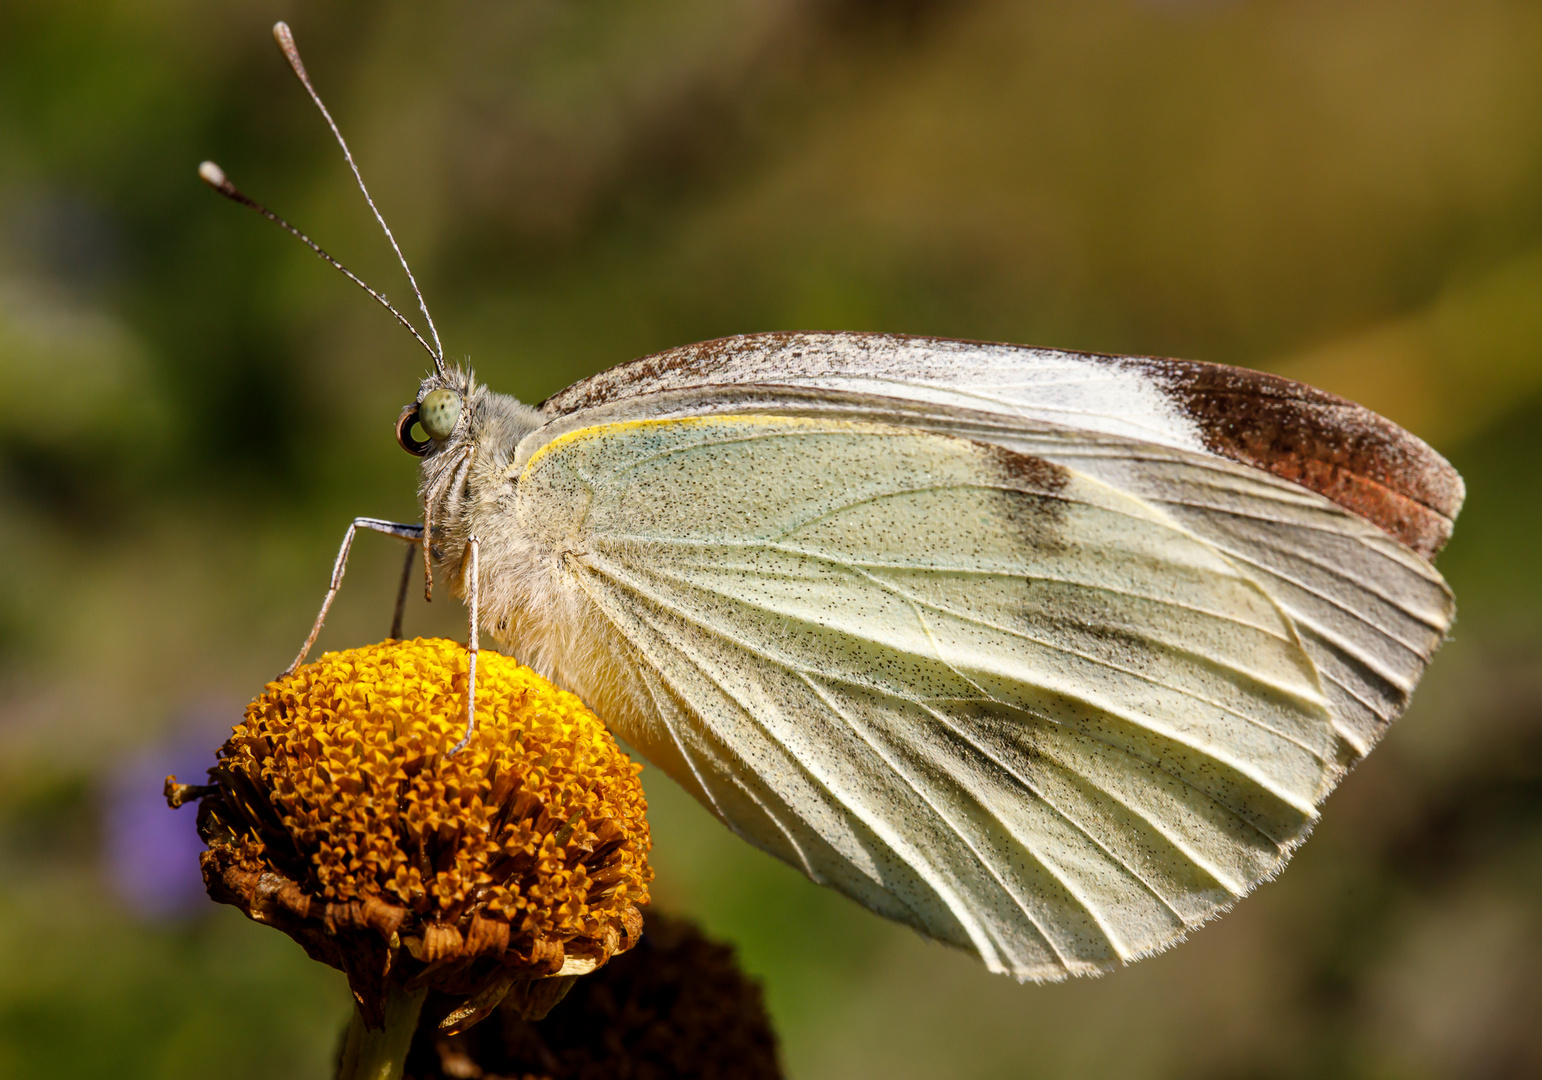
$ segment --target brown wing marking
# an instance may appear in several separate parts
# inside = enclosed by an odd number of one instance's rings
[[[1448,541],[1465,494],[1461,476],[1426,443],[1384,418],[1348,400],[1281,377],[1228,366],[1167,359],[1131,359],[1163,384],[1199,425],[1208,450],[1263,470],[1317,492],[1375,525],[1428,559]]]

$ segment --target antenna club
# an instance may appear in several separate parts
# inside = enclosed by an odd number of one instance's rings
[[[272,32],[275,40],[283,54],[303,83],[308,84],[308,78],[293,35],[288,25],[283,21],[279,21],[274,24]]]
[[[346,142],[326,106],[309,80],[291,31],[286,23],[279,21],[273,27],[274,38],[293,71],[317,107],[334,136],[365,199],[402,266],[419,304],[434,343],[431,349],[405,319],[380,296],[363,286],[408,327],[434,358],[435,368],[441,375],[445,373],[442,343],[412,271],[383,216],[370,195]],[[317,252],[344,272],[349,273],[317,247]],[[231,196],[245,202],[243,196]],[[296,231],[309,244],[315,245]],[[263,208],[264,215],[273,216]]]
[[[206,160],[199,165],[198,174],[201,180],[211,187],[222,193],[234,190],[225,173],[215,162]]]

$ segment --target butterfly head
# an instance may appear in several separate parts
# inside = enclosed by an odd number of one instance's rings
[[[397,442],[408,452],[421,459],[419,492],[427,522],[432,522],[436,550],[453,558],[471,526],[466,516],[491,486],[500,483],[521,439],[542,424],[541,414],[510,396],[501,394],[476,381],[470,369],[448,366],[430,372],[423,380],[414,401],[402,408],[396,423]]]
[[[425,527],[434,535],[433,557],[457,561],[468,533],[465,512],[474,498],[470,486],[480,482],[472,477],[469,466],[481,437],[489,394],[486,388],[477,386],[471,373],[459,367],[437,367],[424,378],[414,400],[401,410],[396,423],[397,442],[405,451],[421,459],[419,494],[423,507]]]
[[[424,380],[416,400],[403,408],[396,423],[396,437],[400,446],[413,456],[426,457],[431,451],[448,446],[465,427],[469,413],[467,403],[471,396],[472,386],[469,374],[458,369],[448,369],[442,373],[436,372]],[[426,437],[418,439],[415,431]]]

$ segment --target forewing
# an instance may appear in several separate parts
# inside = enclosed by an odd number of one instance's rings
[[[1465,492],[1459,474],[1421,440],[1360,406],[1299,383],[1243,369],[1187,361],[1077,353],[887,334],[754,334],[687,346],[619,366],[573,385],[541,406],[550,421],[520,446],[521,461],[561,433],[602,423],[752,412],[882,422],[971,439],[1062,464],[1104,481],[1160,509],[1227,556],[1286,611],[1320,673],[1336,725],[1356,755],[1366,754],[1402,710],[1454,617],[1450,591],[1428,561],[1449,536]]]
[[[590,423],[603,410],[629,411],[671,399],[701,408],[728,406],[749,398],[827,401],[845,395],[882,401],[913,415],[974,413],[1010,427],[1050,424],[1088,435],[1102,435],[1227,459],[1306,487],[1371,522],[1422,556],[1431,557],[1447,540],[1465,494],[1461,479],[1448,463],[1421,440],[1359,405],[1300,383],[1247,369],[1184,360],[1080,353],[1012,345],[886,334],[838,333],[772,333],[739,336],[684,346],[617,366],[569,387],[542,404],[542,411],[558,423]]]
[[[1287,562],[1320,560],[1328,550],[1364,551],[1365,588],[1405,615],[1411,586],[1395,568],[1406,563],[1432,591],[1414,622],[1440,623],[1443,584],[1423,560],[1318,495],[1203,454],[1017,422],[1011,438],[1040,440],[1039,450],[856,415],[787,415],[783,412],[647,418],[540,433],[521,447],[514,510],[528,549],[503,639],[601,710],[621,734],[746,838],[883,913],[976,952],[994,969],[1033,979],[1099,969],[1165,946],[1276,871],[1316,818],[1315,808],[1356,753],[1313,639],[1333,629],[1306,624],[1289,600],[1299,588],[1347,610],[1362,602],[1321,581],[1285,582],[1251,557],[1261,541],[1291,548]],[[1286,540],[1244,513],[1263,500],[1284,522]],[[1294,549],[1293,529],[1319,538],[1306,554]]]

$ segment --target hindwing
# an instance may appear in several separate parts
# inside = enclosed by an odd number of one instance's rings
[[[717,385],[590,400],[525,439],[510,470],[522,550],[501,640],[589,702],[629,741],[744,837],[880,912],[979,954],[992,969],[1034,979],[1102,969],[1164,947],[1275,872],[1312,826],[1321,800],[1399,708],[1452,618],[1449,592],[1425,559],[1324,495],[1202,448],[1149,441],[1151,423],[1134,417],[1146,437],[853,388],[729,389]]]

